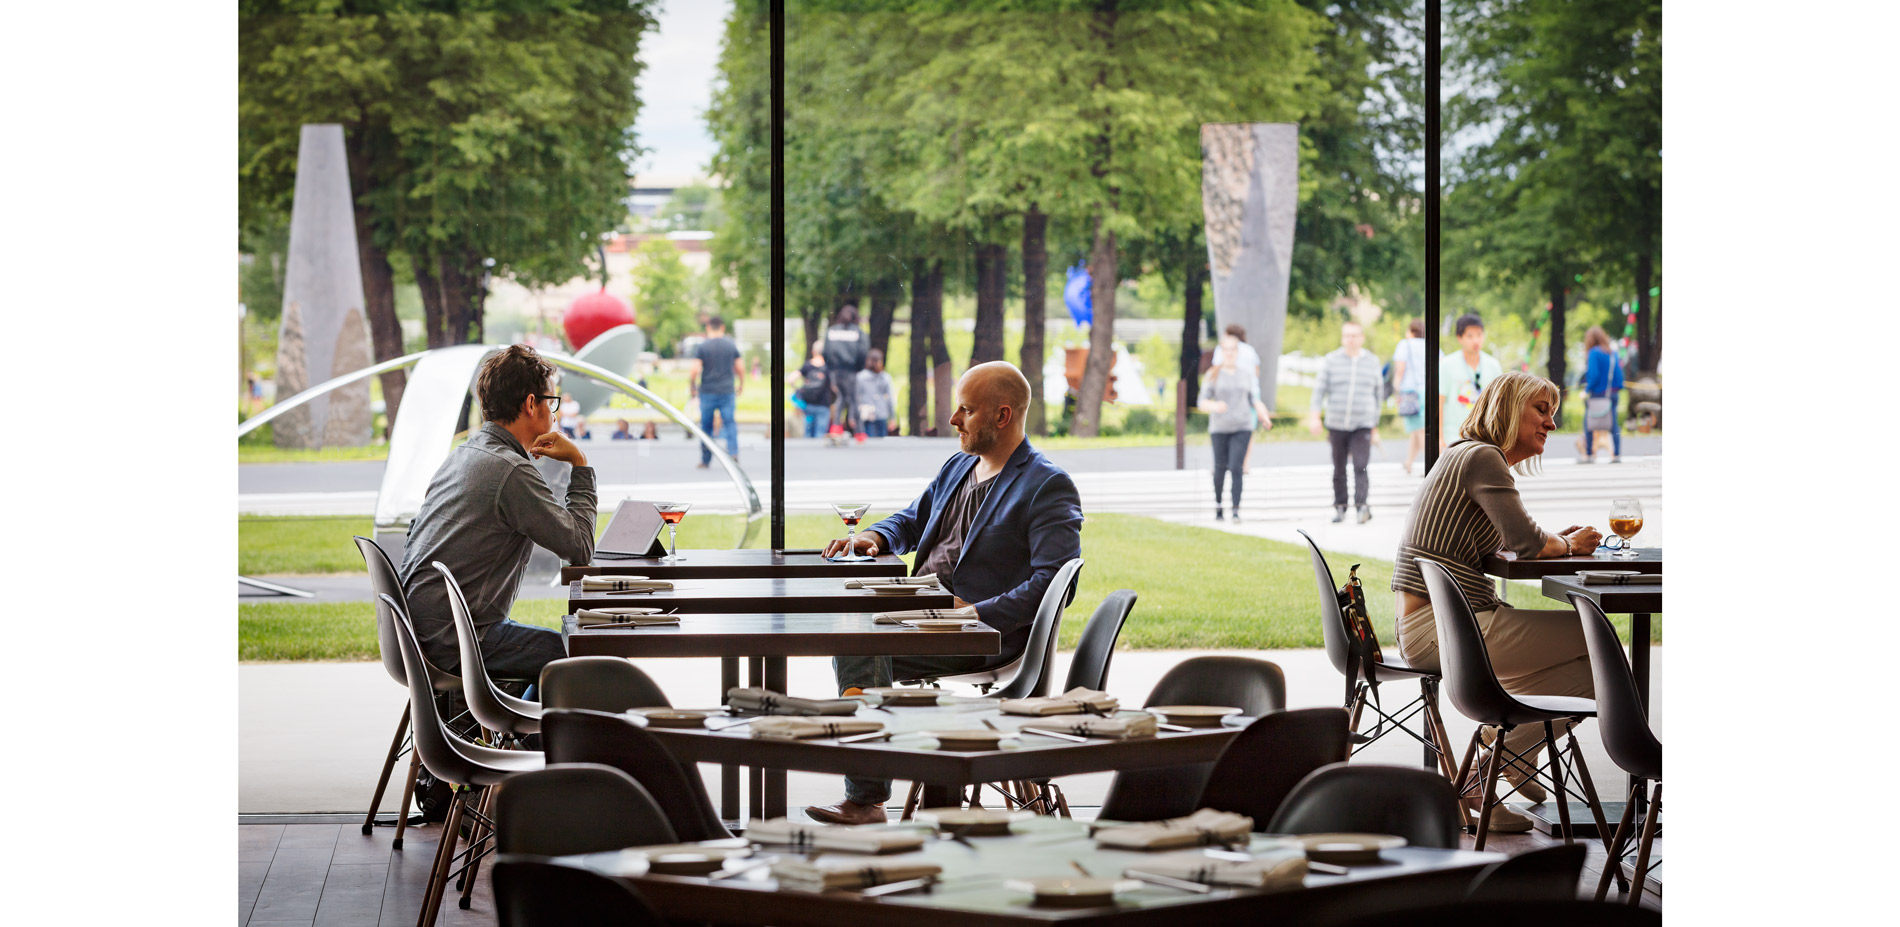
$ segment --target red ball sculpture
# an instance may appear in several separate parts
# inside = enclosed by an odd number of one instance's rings
[[[619,297],[603,290],[576,298],[563,315],[563,326],[571,350],[577,351],[602,333],[616,326],[636,323],[636,318],[629,304]]]

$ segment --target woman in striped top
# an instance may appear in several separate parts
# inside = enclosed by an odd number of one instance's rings
[[[1512,370],[1487,385],[1461,428],[1461,439],[1451,445],[1426,476],[1413,505],[1397,554],[1392,585],[1398,600],[1398,641],[1401,655],[1413,666],[1434,670],[1439,668],[1438,643],[1432,606],[1416,560],[1421,557],[1443,564],[1459,583],[1476,615],[1495,672],[1507,691],[1527,694],[1594,697],[1591,672],[1580,622],[1572,609],[1534,610],[1504,605],[1481,566],[1483,557],[1502,548],[1526,559],[1592,553],[1602,536],[1593,526],[1571,526],[1556,535],[1545,531],[1530,517],[1515,489],[1513,472],[1533,473],[1553,423],[1560,393],[1548,379]],[[1535,724],[1516,728],[1505,741],[1517,753],[1536,748],[1543,734]],[[1530,820],[1501,806],[1493,813],[1492,830],[1500,829],[1497,814],[1505,811],[1505,831],[1529,830]],[[1508,763],[1504,775],[1514,786],[1526,781],[1528,771]],[[1542,789],[1532,786],[1520,793],[1537,802]]]

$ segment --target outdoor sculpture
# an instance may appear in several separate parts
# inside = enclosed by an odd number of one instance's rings
[[[1274,409],[1277,371],[1283,341],[1298,190],[1298,127],[1290,123],[1203,124],[1202,128],[1204,217],[1216,318],[1220,330],[1235,322],[1243,326],[1262,363],[1259,372],[1263,403]]]
[[[293,394],[344,371],[358,370],[372,362],[342,126],[328,124],[301,126],[277,360],[277,387],[280,395]],[[325,395],[279,419],[272,432],[277,447],[300,448],[366,444],[371,438],[370,384],[364,381]]]

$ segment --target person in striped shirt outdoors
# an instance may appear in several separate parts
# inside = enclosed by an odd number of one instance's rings
[[[1344,520],[1347,508],[1346,463],[1349,455],[1353,465],[1353,501],[1361,525],[1370,519],[1368,466],[1373,429],[1378,425],[1383,380],[1381,360],[1364,349],[1365,335],[1358,322],[1348,321],[1342,325],[1341,348],[1327,354],[1313,392],[1309,428],[1316,436],[1324,426],[1332,450],[1335,524]]]

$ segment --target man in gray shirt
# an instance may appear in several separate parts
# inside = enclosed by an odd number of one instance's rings
[[[410,529],[400,576],[421,644],[429,659],[448,672],[459,672],[459,654],[445,582],[431,564],[438,560],[450,569],[467,602],[490,676],[536,679],[545,663],[567,656],[558,632],[507,619],[534,544],[544,546],[571,564],[586,564],[593,557],[597,479],[583,452],[554,426],[559,397],[553,388],[554,368],[527,345],[513,345],[488,357],[481,368],[476,387],[485,422],[436,472]],[[564,504],[557,500],[532,460],[543,456],[572,465]]]
[[[1349,455],[1353,464],[1355,502],[1359,524],[1370,520],[1368,466],[1372,433],[1378,422],[1383,380],[1381,360],[1364,350],[1365,336],[1360,324],[1348,320],[1342,327],[1342,347],[1326,355],[1312,395],[1310,430],[1317,435],[1321,430],[1321,412],[1332,452],[1335,507],[1334,523],[1344,521],[1347,503],[1345,465]]]

